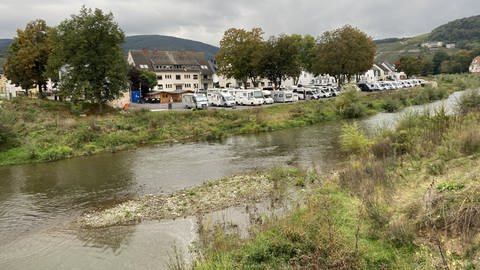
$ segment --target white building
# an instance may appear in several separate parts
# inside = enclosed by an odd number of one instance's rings
[[[213,63],[207,60],[203,52],[183,51],[171,51],[145,50],[133,50],[129,51],[127,60],[129,64],[139,69],[144,69],[149,70],[155,73],[157,77],[157,85],[154,90],[165,93],[179,95],[184,92],[212,88],[213,86],[213,77],[215,70]],[[162,100],[162,102],[168,102],[168,100]]]

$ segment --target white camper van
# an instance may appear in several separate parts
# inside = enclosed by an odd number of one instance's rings
[[[191,93],[193,94],[183,94],[182,97],[182,104],[188,109],[207,109],[208,105],[208,101],[206,96],[203,94],[195,94]]]
[[[262,90],[264,100],[264,104],[272,104],[274,103],[274,99],[272,97],[272,92],[269,90]]]
[[[278,91],[273,91],[273,98],[275,102],[284,103],[289,102],[293,102],[293,91],[287,90],[276,90]]]
[[[209,103],[213,106],[224,107],[233,107],[235,104],[235,100],[234,98],[229,92],[225,91],[218,90],[218,91],[209,92],[207,96],[208,98]]]
[[[262,105],[264,102],[262,90],[256,89],[248,89],[244,90],[236,90],[235,93],[235,100],[237,104],[242,105]]]

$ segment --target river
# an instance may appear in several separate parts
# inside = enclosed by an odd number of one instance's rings
[[[164,269],[173,254],[173,247],[177,246],[185,252],[188,246],[196,237],[196,219],[192,217],[173,220],[149,221],[133,226],[119,226],[97,230],[83,230],[71,223],[82,213],[93,208],[107,207],[118,202],[147,194],[169,193],[187,187],[196,186],[206,181],[238,173],[268,168],[278,164],[292,164],[304,167],[314,167],[320,172],[328,172],[340,159],[337,142],[342,123],[328,123],[316,126],[304,127],[259,134],[233,137],[212,143],[207,142],[169,145],[84,157],[49,163],[4,167],[0,167],[0,269]],[[392,127],[404,113],[414,111],[435,110],[443,106],[450,112],[454,111],[455,103],[462,92],[457,92],[444,101],[432,103],[427,105],[410,107],[399,113],[381,113],[360,122],[368,131],[380,126]],[[222,212],[224,218],[230,214]],[[240,207],[232,212],[242,211]]]

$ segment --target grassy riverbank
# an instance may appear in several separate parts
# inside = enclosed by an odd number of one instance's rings
[[[356,125],[345,126],[341,140],[342,147],[349,158],[343,169],[321,182],[304,205],[283,218],[266,218],[264,222],[251,230],[254,234],[248,239],[241,239],[238,234],[226,232],[219,226],[202,234],[195,269],[479,269],[480,262],[480,94],[473,92],[460,100],[460,115],[448,116],[443,110],[431,115],[408,115],[399,124],[395,130],[384,130],[373,139],[367,138]],[[172,264],[176,270],[188,268],[180,263]]]
[[[135,111],[125,114],[114,111],[101,116],[90,115],[80,116],[89,110],[88,104],[79,105],[42,100],[16,99],[12,101],[3,101],[0,105],[0,165],[7,165],[58,160],[77,156],[88,155],[108,151],[117,151],[144,145],[204,140],[213,140],[232,135],[262,132],[286,128],[310,125],[327,121],[361,117],[383,111],[393,112],[406,106],[426,103],[447,97],[452,92],[470,88],[480,87],[480,80],[479,76],[463,75],[442,75],[434,78],[439,87],[430,87],[398,90],[389,92],[369,94],[349,92],[335,99],[304,102],[244,110],[225,110],[153,112],[143,111]]]

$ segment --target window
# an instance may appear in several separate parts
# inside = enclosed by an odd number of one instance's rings
[[[262,82],[260,83],[262,87],[265,86],[265,82]]]
[[[157,85],[159,90],[163,90],[163,84],[159,84]]]
[[[187,88],[191,88],[191,84],[184,84],[184,87]]]
[[[196,74],[194,74],[193,77],[193,79],[197,80],[198,79],[198,75]]]
[[[190,79],[191,77],[191,75],[190,74],[186,74],[185,76],[184,74],[184,79]]]
[[[162,75],[157,75],[157,80],[162,80]]]
[[[138,66],[142,69],[148,69],[148,65],[144,65],[142,64]]]
[[[166,84],[166,88],[172,88],[172,84]]]
[[[268,82],[268,86],[272,86],[274,84],[272,82]]]
[[[247,82],[246,86],[247,86],[248,89],[251,85],[250,82]]]
[[[208,80],[208,75],[204,75],[203,78],[204,80]]]
[[[195,89],[198,89],[198,85],[199,84],[195,83],[193,84]],[[194,74],[194,76],[195,76],[195,75]]]
[[[181,80],[181,75],[176,75],[176,80]]]
[[[165,79],[171,79],[171,75],[165,75]]]

